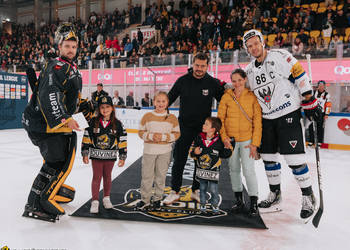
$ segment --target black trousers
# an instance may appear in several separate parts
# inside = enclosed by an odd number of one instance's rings
[[[176,141],[174,150],[173,155],[174,159],[174,163],[172,169],[172,178],[171,180],[172,190],[179,192],[181,188],[183,176],[184,168],[189,154],[189,150],[195,137],[201,132],[201,127],[199,124],[198,128],[191,128],[183,126],[180,122],[180,130],[181,134],[180,138]],[[199,182],[195,178],[195,172],[196,166],[193,173],[192,191],[199,189]]]
[[[324,141],[324,114],[323,114],[320,119],[316,121],[317,127],[317,135],[318,143],[323,143]],[[311,143],[315,143],[314,132],[313,123],[311,123],[309,127],[309,133],[310,141]]]

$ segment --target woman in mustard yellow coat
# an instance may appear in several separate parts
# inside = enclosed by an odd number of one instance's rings
[[[242,198],[242,194],[243,188],[241,176],[241,169],[243,169],[243,174],[246,180],[248,192],[250,199],[250,204],[249,214],[253,216],[258,215],[257,199],[258,201],[258,185],[255,170],[255,158],[257,154],[257,147],[259,147],[261,142],[262,127],[261,108],[254,94],[245,87],[247,76],[244,70],[237,69],[232,72],[231,77],[233,88],[226,91],[220,102],[218,110],[218,116],[221,120],[223,125],[220,133],[223,141],[226,147],[231,147],[230,139],[234,137],[236,144],[232,155],[229,159],[229,164],[232,189],[235,194],[236,200],[232,209],[233,212],[242,212],[244,207],[244,202]]]

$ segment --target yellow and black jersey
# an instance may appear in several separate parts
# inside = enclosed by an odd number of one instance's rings
[[[69,132],[73,131],[66,125],[76,111],[79,101],[82,88],[82,80],[81,75],[75,64],[59,57],[49,61],[41,72],[37,83],[34,88],[32,97],[23,114],[22,124],[26,130],[39,133],[60,133]]]
[[[119,159],[125,160],[127,156],[127,134],[122,124],[119,120],[116,120],[116,124],[114,127],[111,121],[105,122],[102,121],[102,118],[94,118],[90,121],[89,128],[85,129],[83,138],[82,143],[82,149],[81,151],[83,156],[89,155],[89,159],[110,160],[116,160],[119,152]]]
[[[196,178],[200,179],[204,179],[214,181],[219,181],[219,175],[220,167],[222,163],[220,158],[226,158],[231,157],[232,153],[231,149],[225,148],[223,142],[222,142],[218,133],[216,133],[214,137],[209,139],[206,134],[206,133],[201,132],[195,139],[190,153],[191,157],[195,159],[197,163]],[[196,147],[200,147],[201,153],[197,155],[194,151]]]

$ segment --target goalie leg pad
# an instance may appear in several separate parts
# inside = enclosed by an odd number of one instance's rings
[[[40,203],[41,197],[42,194],[44,189],[50,184],[50,181],[55,174],[55,170],[49,167],[48,167],[46,163],[45,162],[39,173],[35,179],[31,188],[27,203],[27,205],[37,210],[43,210],[43,209]]]
[[[64,214],[65,212],[63,208],[56,202],[62,197],[56,197],[58,193],[64,182],[68,176],[72,168],[74,161],[76,150],[76,133],[73,133],[71,137],[70,135],[68,139],[69,154],[65,163],[55,163],[54,165],[57,170],[57,175],[53,176],[50,180],[50,184],[46,186],[41,196],[40,203],[43,208],[49,213],[54,214]],[[46,164],[51,164],[47,162]],[[68,199],[63,199],[66,201]],[[71,195],[72,197],[72,192]],[[73,197],[74,199],[74,194]]]
[[[59,190],[57,194],[54,198],[56,202],[62,203],[66,203],[70,202],[74,199],[75,195],[75,189],[72,187],[68,185],[64,184],[63,183]]]

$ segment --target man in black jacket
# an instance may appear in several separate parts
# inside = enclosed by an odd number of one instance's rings
[[[55,41],[58,45],[60,57],[55,59],[50,60],[40,74],[38,81],[32,81],[33,95],[23,114],[22,123],[29,137],[34,145],[39,147],[44,162],[39,173],[35,179],[30,191],[28,199],[23,216],[53,222],[61,215],[65,213],[64,209],[57,202],[70,202],[74,197],[75,189],[63,183],[69,174],[73,165],[76,146],[76,134],[71,130],[80,130],[78,124],[72,117],[79,103],[82,86],[82,80],[81,75],[73,61],[77,51],[78,43],[78,38],[71,23],[65,23],[59,26],[55,34]]]
[[[163,202],[168,205],[172,203],[180,198],[179,193],[182,183],[182,177],[190,147],[194,139],[202,130],[202,125],[207,117],[211,116],[212,103],[214,98],[219,102],[224,92],[224,88],[223,83],[207,74],[208,62],[208,57],[203,53],[198,53],[193,60],[193,68],[189,69],[188,73],[177,80],[168,94],[169,98],[169,106],[180,96],[179,122],[181,135],[179,139],[176,142],[174,150],[174,163],[172,169],[172,190],[168,197]],[[199,183],[195,179],[195,172],[194,170],[191,198],[199,202]]]
[[[97,109],[98,105],[98,100],[104,96],[108,96],[108,93],[107,92],[103,90],[103,85],[102,83],[98,83],[97,85],[97,89],[96,91],[92,93],[91,101],[94,106],[95,110]]]

